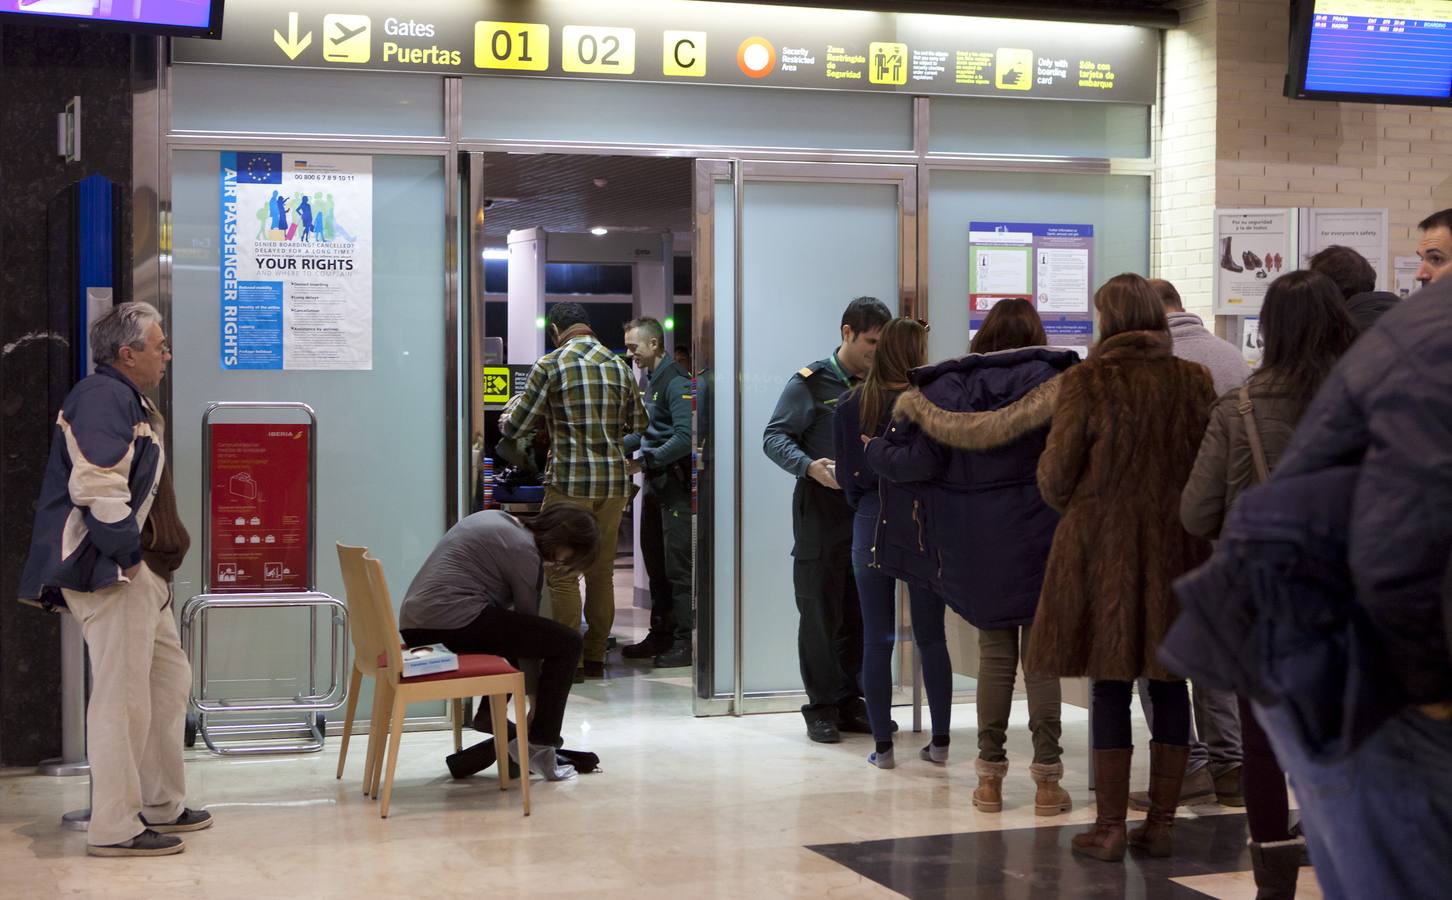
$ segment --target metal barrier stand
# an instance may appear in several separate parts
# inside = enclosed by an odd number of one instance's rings
[[[194,665],[194,691],[189,701],[196,717],[196,730],[210,751],[222,755],[321,751],[325,740],[323,711],[339,708],[347,697],[345,680],[347,611],[344,602],[318,590],[316,574],[316,414],[304,403],[225,402],[209,404],[202,418],[204,520],[201,545],[203,557],[202,593],[189,599],[181,609],[180,634],[182,646]],[[216,415],[239,410],[301,414],[307,418],[308,439],[307,486],[307,561],[306,588],[279,591],[229,590],[213,585],[212,527],[216,512],[212,488],[213,428]],[[309,614],[307,692],[288,697],[224,698],[212,696],[208,658],[209,614],[215,610],[306,609]],[[330,652],[328,689],[318,691],[318,613],[325,609],[329,612]],[[270,721],[216,721],[215,716],[284,712],[298,713],[298,720]],[[259,740],[268,736],[302,733],[301,740]]]

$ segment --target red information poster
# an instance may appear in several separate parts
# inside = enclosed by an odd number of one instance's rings
[[[210,425],[210,577],[213,593],[299,591],[308,590],[310,427],[303,425],[227,424]]]

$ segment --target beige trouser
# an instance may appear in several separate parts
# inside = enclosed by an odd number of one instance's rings
[[[134,580],[95,593],[63,592],[67,605],[81,627],[90,656],[93,686],[87,714],[87,754],[91,769],[92,803],[88,840],[92,846],[124,843],[145,829],[137,814],[154,823],[173,821],[184,811],[183,729],[191,677],[189,663],[181,647],[171,606],[169,584],[143,564]]]
[[[1027,657],[1030,626],[979,630],[980,667],[977,691],[978,742],[981,758],[989,763],[1006,761],[1005,742],[1017,672],[1021,658]],[[1059,680],[1051,676],[1025,673],[1030,728],[1034,752],[1033,762],[1049,766],[1061,762],[1061,690]]]
[[[584,614],[587,630],[584,636],[582,661],[603,662],[615,613],[614,578],[614,563],[618,530],[627,498],[621,497],[594,499],[567,495],[552,487],[547,487],[542,509],[561,502],[584,508],[593,514],[599,529],[600,541],[598,554],[584,572],[585,587]],[[551,602],[551,615],[554,620],[575,629],[579,627],[582,603],[578,575],[551,575],[548,579]]]

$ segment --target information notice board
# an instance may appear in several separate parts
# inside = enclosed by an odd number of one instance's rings
[[[209,481],[209,574],[213,593],[309,591],[310,531],[310,499],[311,428],[305,425],[210,423]]]
[[[976,221],[969,225],[969,304],[970,334],[976,334],[996,302],[1012,297],[1027,298],[1039,312],[1051,345],[1087,350],[1092,340],[1093,324],[1091,305],[1093,278],[1092,269],[1094,230],[1089,224],[1028,223]]]

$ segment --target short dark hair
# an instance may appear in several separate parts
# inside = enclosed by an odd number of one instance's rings
[[[1166,310],[1183,311],[1183,302],[1180,294],[1172,283],[1164,279],[1149,279],[1149,285],[1159,296]]]
[[[1320,251],[1309,259],[1308,270],[1323,274],[1333,281],[1345,299],[1374,290],[1376,285],[1376,272],[1364,256],[1352,248],[1340,245],[1331,245]]]
[[[567,560],[566,566],[573,571],[581,571],[593,561],[599,549],[600,537],[599,527],[593,515],[585,508],[567,503],[557,503],[544,507],[538,514],[519,520],[533,535],[543,561],[553,562],[563,551]]]
[[[971,353],[987,353],[1047,344],[1047,337],[1040,316],[1027,298],[1008,298],[997,302],[989,312],[982,325],[972,340],[969,349]]]
[[[588,313],[581,304],[573,302],[561,302],[552,307],[547,314],[547,322],[557,328],[560,334],[577,325],[591,326]]]
[[[1092,302],[1099,315],[1101,341],[1121,333],[1133,331],[1168,331],[1168,321],[1160,297],[1143,277],[1134,273],[1124,273],[1110,279],[1096,291]]]
[[[653,338],[664,347],[664,329],[660,321],[652,317],[643,316],[629,321],[625,327],[625,332],[636,330],[643,332],[643,336],[647,339]]]
[[[893,316],[887,305],[875,297],[861,296],[851,301],[844,311],[840,324],[849,328],[854,336],[882,328]]]
[[[1452,231],[1452,208],[1448,208],[1434,213],[1423,220],[1418,225],[1418,229],[1424,231],[1439,227]]]
[[[674,352],[684,354],[689,356],[691,352],[691,348],[689,344],[679,343],[674,346]]]

